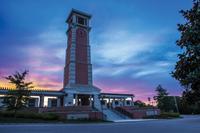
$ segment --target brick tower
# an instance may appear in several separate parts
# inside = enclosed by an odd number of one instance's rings
[[[68,36],[66,54],[66,62],[64,70],[64,87],[71,84],[88,85],[92,85],[92,68],[90,54],[89,35],[90,29],[89,25],[89,21],[91,17],[91,15],[73,9],[69,15],[67,19],[68,26],[67,35]]]
[[[64,75],[63,90],[65,91],[66,95],[64,99],[64,106],[91,106],[99,110],[101,110],[100,99],[99,100],[100,93],[100,89],[94,86],[93,87],[92,78],[92,69],[90,53],[89,37],[89,33],[91,29],[89,25],[89,20],[91,19],[91,15],[88,14],[78,10],[72,9],[67,19],[68,27],[67,33],[66,33],[68,38],[67,42],[66,57],[66,61],[64,69]]]

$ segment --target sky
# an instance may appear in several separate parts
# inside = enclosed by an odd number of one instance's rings
[[[34,82],[35,88],[58,90],[62,88],[63,76],[63,72],[65,61],[65,50],[67,46],[67,37],[66,35],[67,25],[65,21],[72,8],[86,12],[92,15],[90,24],[92,28],[90,35],[91,55],[93,67],[93,79],[94,85],[102,89],[102,92],[123,93],[127,93],[134,94],[136,99],[147,101],[147,98],[156,95],[155,89],[160,83],[172,95],[180,95],[183,89],[176,80],[171,77],[170,73],[173,71],[175,63],[178,59],[177,54],[181,52],[180,48],[176,46],[175,42],[179,38],[180,34],[177,30],[177,23],[183,23],[185,22],[179,11],[182,9],[189,9],[192,5],[192,0],[130,0],[40,0],[0,0],[0,86],[10,86],[3,77],[10,75],[17,71],[29,70],[28,80]]]

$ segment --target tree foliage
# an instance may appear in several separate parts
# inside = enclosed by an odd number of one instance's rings
[[[168,93],[169,94],[166,89],[165,89],[160,85],[157,86],[155,92],[156,90],[157,94],[158,95],[154,96],[154,99],[157,103],[158,108],[162,110],[163,111],[170,111],[171,107],[171,102],[168,97]]]
[[[190,104],[186,98],[187,97],[181,97],[181,99],[180,97],[178,101],[177,101],[179,105],[179,110],[181,114],[200,114],[200,107],[196,104]]]
[[[27,106],[28,100],[31,92],[30,89],[33,88],[32,83],[33,82],[25,82],[25,77],[27,76],[28,72],[26,69],[24,72],[20,73],[21,72],[16,72],[16,73],[7,77],[5,77],[9,82],[10,83],[15,85],[15,88],[13,90],[9,90],[7,94],[4,99],[4,104],[7,108],[9,110],[14,110],[15,112],[20,109]]]
[[[165,89],[160,85],[157,86],[155,91],[157,92],[157,96],[154,96],[154,100],[156,100],[158,102],[164,98],[162,97],[168,96],[169,93],[168,93],[166,89]]]
[[[185,87],[185,92],[184,90],[183,96],[187,98],[187,100],[191,103],[196,103],[200,102],[200,4],[199,0],[193,0],[193,7],[189,10],[181,10],[180,13],[182,14],[186,21],[184,24],[178,24],[178,31],[179,31],[181,35],[179,40],[177,40],[176,44],[181,48],[183,52],[179,54],[178,55],[179,60],[177,62],[175,66],[175,70],[172,72],[172,76],[179,81],[181,85]]]
[[[137,100],[134,102],[134,106],[142,107],[146,107],[147,105],[143,102],[139,100]]]

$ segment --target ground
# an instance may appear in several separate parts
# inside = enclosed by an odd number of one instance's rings
[[[112,123],[108,123],[78,124],[1,124],[0,127],[0,132],[3,133],[200,133],[200,116],[184,116],[184,118],[183,119],[163,120],[154,120],[126,122]]]

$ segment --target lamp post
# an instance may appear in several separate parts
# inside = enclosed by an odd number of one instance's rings
[[[173,96],[174,98],[175,105],[177,113],[179,113],[179,109],[177,103],[176,96]]]

